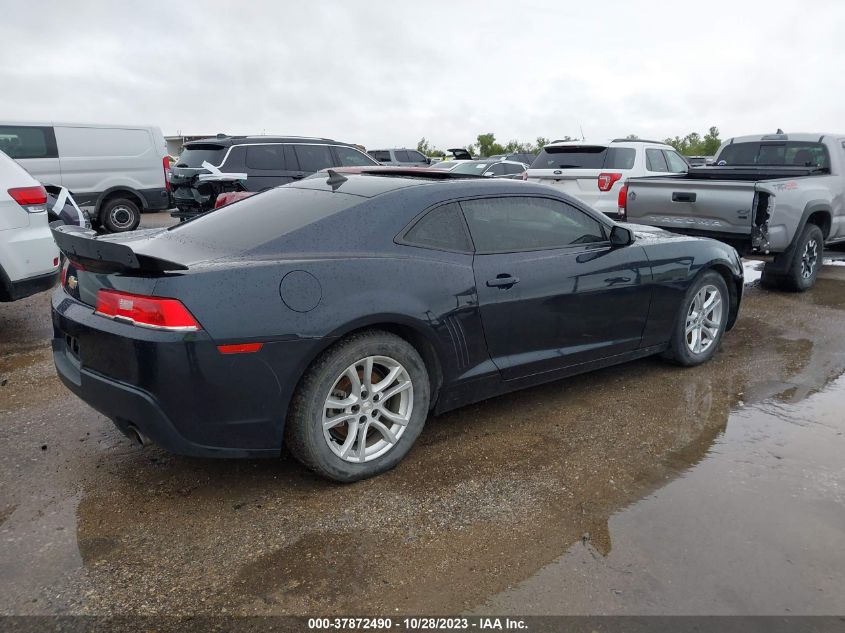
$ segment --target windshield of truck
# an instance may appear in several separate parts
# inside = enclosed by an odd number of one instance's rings
[[[635,150],[631,148],[616,148],[604,146],[594,146],[580,145],[578,146],[551,146],[544,148],[531,165],[531,169],[632,169],[635,158]]]
[[[824,144],[817,142],[789,141],[756,141],[735,143],[725,146],[717,160],[717,165],[734,166],[783,166],[830,168],[829,154]]]
[[[223,146],[215,144],[193,144],[184,148],[177,160],[175,167],[180,167],[197,168],[201,167],[203,162],[206,161],[215,166],[221,165],[226,148]]]

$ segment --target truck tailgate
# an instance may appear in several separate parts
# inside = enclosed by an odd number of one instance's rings
[[[670,177],[634,178],[628,180],[626,216],[630,222],[686,232],[747,236],[752,234],[757,188],[754,182],[720,181],[696,181]]]

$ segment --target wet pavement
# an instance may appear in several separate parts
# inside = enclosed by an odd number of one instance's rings
[[[52,367],[47,293],[0,309],[0,614],[376,614],[469,612],[531,614],[842,614],[845,604],[845,266],[826,265],[814,290],[800,295],[769,292],[750,282],[739,322],[708,365],[684,370],[650,358],[502,397],[430,419],[415,449],[393,472],[345,487],[317,479],[292,460],[216,461],[175,457],[155,448],[140,449],[58,383]],[[168,223],[166,213],[143,217],[145,226]]]

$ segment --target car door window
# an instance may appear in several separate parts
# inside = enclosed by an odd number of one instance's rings
[[[484,173],[484,175],[489,176],[502,176],[506,174],[505,167],[504,163],[497,163],[490,166]]]
[[[403,150],[394,151],[395,160],[398,162],[413,162],[410,157],[407,151]]]
[[[376,164],[370,157],[354,148],[342,146],[335,146],[335,151],[337,154],[341,166],[370,166]]]
[[[300,170],[304,172],[315,172],[325,168],[335,166],[335,162],[330,147],[326,145],[306,145],[295,145],[294,149],[299,163]]]
[[[562,201],[545,198],[515,196],[511,197],[470,200],[461,203],[477,252],[488,253],[560,248],[569,246],[606,242],[605,231],[600,223],[586,213]]]
[[[411,229],[406,232],[402,241],[407,244],[441,250],[464,252],[470,252],[472,248],[461,213],[460,206],[456,203],[448,203],[430,211],[413,225]]]
[[[661,150],[651,148],[646,150],[646,160],[647,170],[653,172],[661,172],[665,173],[669,171],[663,152]]]
[[[382,151],[377,150],[368,152],[376,161],[383,162],[391,162],[390,151]]]
[[[14,159],[45,158],[54,158],[58,157],[54,130],[50,127],[26,126],[0,126],[0,149],[10,157]]]
[[[280,144],[275,145],[252,145],[246,146],[245,166],[249,169],[281,171],[286,169],[284,154],[284,146]]]
[[[684,173],[688,171],[688,164],[679,154],[673,151],[665,150],[664,153],[668,167],[668,171],[674,173]]]
[[[420,153],[412,150],[408,150],[407,154],[408,154],[410,162],[426,162],[426,157]]]
[[[504,164],[504,173],[508,175],[512,175],[522,173],[526,169],[521,165],[510,163]]]

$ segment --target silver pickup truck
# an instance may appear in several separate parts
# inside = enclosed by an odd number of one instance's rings
[[[742,255],[767,256],[762,281],[766,286],[801,292],[812,286],[821,264],[824,244],[845,241],[845,134],[777,134],[734,137],[723,143],[710,167],[694,168],[677,176],[630,178],[626,184],[626,191],[619,196],[620,216],[630,222],[661,227],[675,232],[715,238],[733,245]]]

